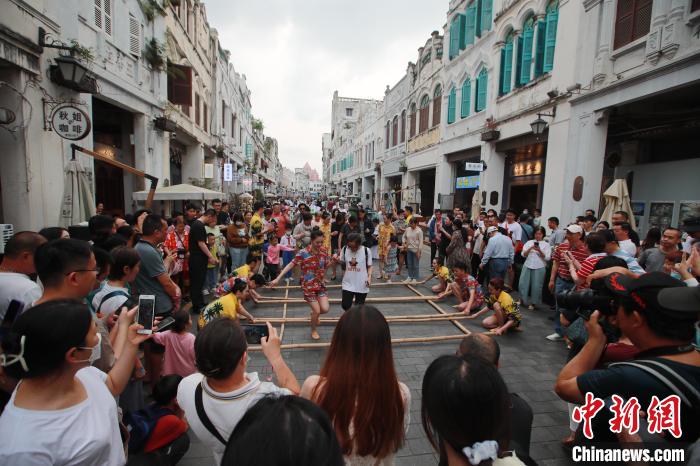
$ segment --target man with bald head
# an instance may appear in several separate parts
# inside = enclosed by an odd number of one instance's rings
[[[32,231],[25,231],[14,234],[5,245],[4,257],[0,266],[0,322],[3,318],[12,300],[20,303],[19,313],[42,296],[42,288],[28,276],[36,273],[34,261],[34,255],[38,247],[48,241],[42,236]]]
[[[509,445],[516,453],[519,459],[523,460],[527,464],[532,464],[529,453],[531,430],[533,419],[533,413],[532,409],[527,402],[514,393],[511,393],[511,440]],[[499,368],[500,353],[500,349],[499,345],[495,339],[484,334],[472,333],[464,338],[461,342],[456,354],[461,358],[467,355],[479,357]]]

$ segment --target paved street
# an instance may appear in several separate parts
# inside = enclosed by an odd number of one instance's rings
[[[570,465],[560,445],[560,440],[568,434],[567,406],[552,391],[554,381],[565,360],[566,352],[563,344],[548,341],[543,337],[551,332],[551,321],[547,320],[548,310],[543,309],[538,311],[524,311],[523,331],[497,338],[501,347],[501,372],[511,391],[517,393],[531,405],[534,415],[530,453],[533,459],[542,465]],[[398,377],[411,388],[411,421],[405,445],[398,453],[396,462],[400,465],[437,465],[437,459],[426,438],[420,423],[421,384],[424,372],[431,361],[440,355],[454,353],[459,341],[394,345],[394,355]],[[461,332],[450,322],[441,321],[429,323],[391,323],[392,338],[457,335]],[[301,383],[307,376],[317,374],[326,349],[296,349],[283,352],[285,359]],[[421,302],[405,303],[382,303],[375,305],[387,316],[438,313],[429,304]],[[186,465],[212,464],[211,457],[206,448],[194,438],[189,452],[181,464]],[[286,326],[283,343],[298,343],[310,341],[308,326],[294,324]],[[404,285],[372,289],[370,296],[416,296]],[[260,372],[262,379],[271,379],[271,370],[260,353],[252,353],[251,369]],[[248,308],[257,316],[282,316],[282,306],[266,305]],[[295,304],[288,307],[288,317],[303,317],[308,315],[307,305]],[[334,327],[327,324],[319,329],[323,341],[330,341]],[[422,259],[421,276],[427,276],[429,252],[426,248]],[[460,321],[469,329],[476,332],[483,331],[476,321]],[[340,316],[342,312],[339,305],[334,304],[328,316]],[[436,282],[417,286],[423,294],[431,294],[429,286]],[[283,290],[266,291],[265,295],[284,296]],[[340,297],[340,289],[331,289],[330,298]],[[440,306],[448,312],[453,301],[447,300]],[[301,297],[300,290],[292,290],[289,297]]]

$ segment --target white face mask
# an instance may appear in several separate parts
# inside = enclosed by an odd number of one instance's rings
[[[86,360],[78,360],[75,362],[87,362],[91,365],[96,361],[101,358],[101,343],[102,337],[100,333],[97,333],[98,343],[93,347],[79,347],[79,349],[90,349],[91,351],[90,357]]]

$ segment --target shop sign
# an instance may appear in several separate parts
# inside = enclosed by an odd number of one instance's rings
[[[466,162],[465,165],[465,170],[470,171],[476,171],[481,172],[484,170],[483,165],[482,163],[476,163]]]
[[[83,109],[71,104],[60,105],[55,108],[51,115],[51,128],[61,137],[70,140],[80,140],[86,137],[91,132],[91,123],[89,115]]]
[[[513,164],[512,171],[512,177],[526,176],[539,175],[542,173],[542,162],[538,160],[534,161],[528,161],[520,162]]]
[[[214,178],[214,164],[206,163],[204,165],[204,178],[206,179],[210,179]]]
[[[475,176],[459,177],[456,180],[456,189],[474,189],[480,187],[480,175]]]
[[[224,181],[228,182],[233,181],[233,165],[230,163],[225,163],[224,166]]]

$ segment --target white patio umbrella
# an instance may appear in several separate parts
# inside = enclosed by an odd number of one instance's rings
[[[88,178],[87,173],[77,160],[74,159],[69,161],[65,169],[64,192],[58,222],[59,226],[66,228],[73,225],[88,221],[95,213],[95,205],[94,196],[91,189],[91,184]]]
[[[221,199],[225,197],[224,193],[188,184],[179,184],[166,187],[158,187],[155,193],[154,200],[164,200],[176,201],[181,200],[185,201],[190,200],[206,200]],[[132,199],[141,201],[146,200],[149,191],[139,191],[132,194]]]
[[[634,215],[631,206],[630,198],[626,182],[624,179],[616,179],[608,189],[603,194],[606,205],[600,219],[612,224],[612,215],[617,211],[622,211],[627,212],[632,229],[636,229],[636,224]]]
[[[481,191],[477,188],[473,195],[471,209],[471,218],[472,222],[477,223],[479,218],[479,215],[481,211]]]

